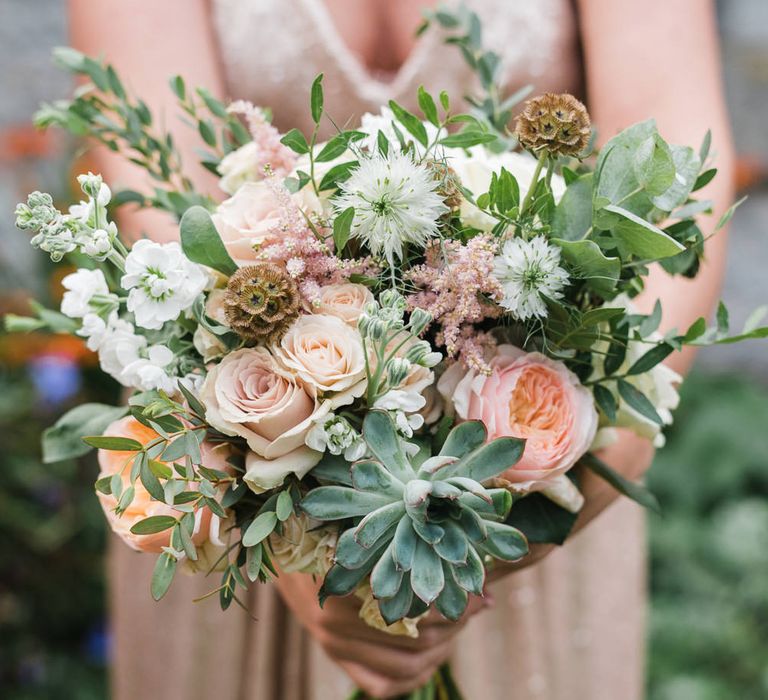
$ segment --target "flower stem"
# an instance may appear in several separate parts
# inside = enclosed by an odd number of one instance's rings
[[[542,169],[549,156],[547,152],[543,151],[539,157],[530,185],[522,204],[520,211],[521,215],[525,213],[533,198],[534,192]]]

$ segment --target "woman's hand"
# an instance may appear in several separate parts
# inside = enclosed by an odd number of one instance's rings
[[[419,637],[415,639],[408,637],[391,635],[371,627],[359,617],[361,602],[354,596],[328,598],[321,610],[316,596],[321,582],[305,574],[281,574],[275,582],[286,605],[331,658],[339,664],[358,686],[368,694],[378,698],[385,698],[407,693],[425,684],[451,653],[453,639],[472,615],[492,604],[490,599],[471,596],[467,611],[458,623],[447,621],[435,609],[418,622]]]

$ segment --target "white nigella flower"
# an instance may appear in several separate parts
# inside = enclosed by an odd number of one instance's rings
[[[362,159],[348,180],[341,184],[342,193],[334,203],[337,213],[354,206],[355,214],[351,229],[351,235],[361,238],[374,255],[384,255],[392,266],[396,257],[402,260],[404,244],[412,244],[421,247],[438,234],[438,219],[448,210],[441,197],[436,191],[439,183],[427,167],[416,163],[408,155],[390,151],[387,157],[378,154]]]
[[[161,244],[146,240],[137,241],[126,258],[125,273],[120,283],[126,290],[130,290],[127,303],[128,310],[134,313],[137,326],[149,329],[159,329],[167,321],[176,319],[182,311],[188,308],[205,288],[208,278],[201,268],[187,259],[177,242]]]
[[[316,422],[305,438],[305,443],[312,449],[322,452],[327,451],[334,455],[343,455],[346,460],[351,462],[362,458],[365,454],[367,447],[361,436],[344,417],[329,415]]]
[[[494,274],[503,286],[504,298],[500,303],[517,319],[524,321],[532,317],[546,318],[547,308],[543,297],[558,299],[562,297],[562,290],[569,280],[567,272],[560,265],[560,249],[549,244],[544,236],[539,235],[529,241],[519,238],[513,238],[506,241],[499,256],[495,259]]]
[[[71,318],[82,318],[92,311],[91,305],[96,297],[102,297],[104,301],[116,300],[115,296],[110,294],[106,280],[101,270],[80,269],[75,272],[64,277],[62,281],[63,287],[67,290],[63,296],[61,304],[61,312]]]

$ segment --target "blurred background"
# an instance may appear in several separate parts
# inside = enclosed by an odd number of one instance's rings
[[[650,577],[648,700],[768,700],[768,357],[763,344],[747,343],[706,349],[683,389],[683,400],[665,450],[658,455],[648,480],[663,504],[664,517],[649,517]],[[117,388],[95,370],[92,357],[79,343],[49,337],[0,335],[0,570],[0,696],[9,700],[62,699],[62,687],[76,688],[76,699],[106,698],[109,645],[102,563],[106,528],[92,486],[97,469],[90,459],[43,466],[39,460],[39,434],[63,411],[82,400],[116,401]],[[58,0],[0,0],[0,162],[0,312],[25,313],[28,296],[55,303],[64,269],[57,270],[29,246],[27,237],[12,226],[14,205],[34,188],[49,191],[64,201],[73,201],[71,165],[76,145],[57,134],[35,132],[29,118],[40,102],[66,96],[72,87],[50,63],[50,47],[66,44],[65,4]],[[768,303],[768,126],[768,2],[764,0],[719,0],[718,7],[723,45],[724,73],[739,157],[738,186],[750,198],[735,215],[724,297],[737,328],[755,305]]]

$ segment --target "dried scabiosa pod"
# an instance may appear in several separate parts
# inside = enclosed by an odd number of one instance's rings
[[[265,343],[275,341],[283,334],[298,315],[300,300],[299,291],[294,280],[279,266],[269,263],[261,263],[240,268],[229,280],[224,300],[226,318],[232,330],[246,340]]]
[[[516,122],[515,135],[523,147],[537,154],[544,150],[553,155],[576,156],[586,148],[589,140],[591,125],[589,115],[584,105],[572,95],[566,93],[560,94],[546,93],[526,102],[524,110],[518,117]]]

